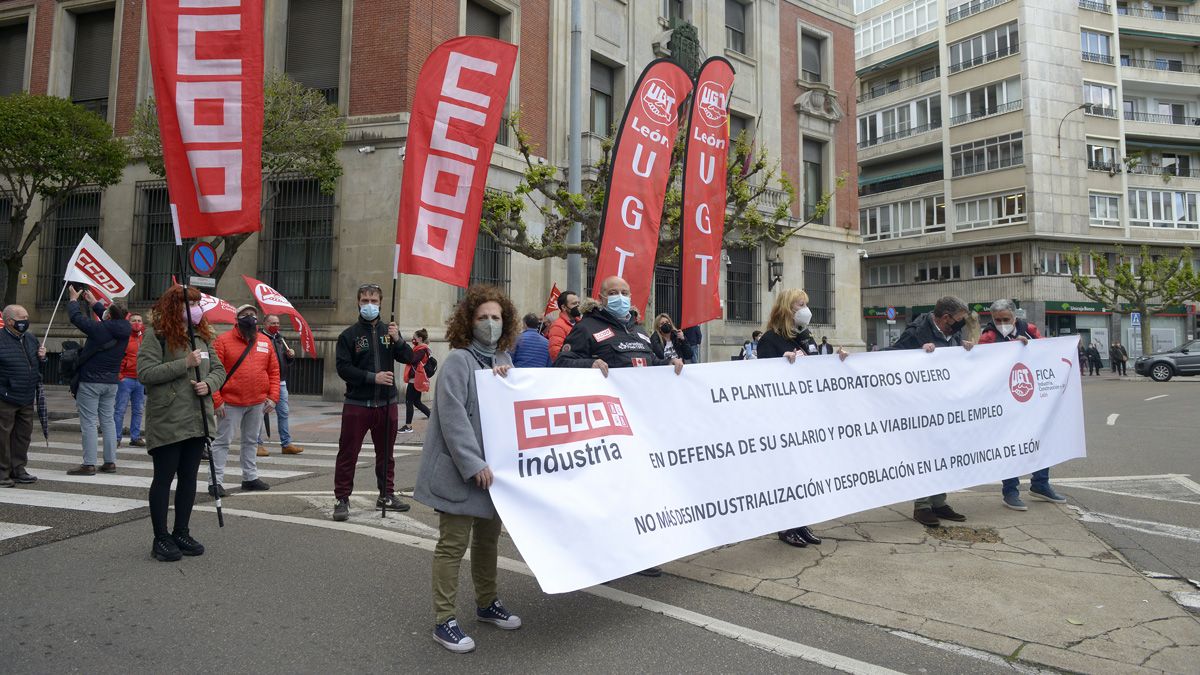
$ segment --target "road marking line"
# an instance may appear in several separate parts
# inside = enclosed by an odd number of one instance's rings
[[[0,503],[34,507],[57,508],[100,513],[118,513],[148,506],[148,501],[95,495],[76,494],[30,489],[0,491]]]
[[[9,539],[49,529],[51,527],[0,522],[0,540]]]
[[[1154,479],[1170,479],[1187,478],[1190,474],[1158,474],[1154,475],[1135,475],[1113,476],[1074,477],[1068,478],[1058,478],[1055,482],[1069,482],[1073,483],[1088,482],[1099,482],[1122,481]]]
[[[64,464],[79,464],[79,458],[38,452],[31,452],[27,454],[30,461],[39,463]],[[311,472],[288,471],[269,469],[259,469],[259,476],[265,478],[290,478],[311,475]],[[119,469],[140,470],[153,471],[154,467],[152,462],[129,460],[121,460],[118,465]],[[239,461],[239,466],[227,466],[225,475],[242,475]],[[208,466],[206,462],[202,462],[200,469],[201,473],[207,473]]]
[[[1115,515],[1083,511],[1080,518],[1082,522],[1100,523],[1144,533],[1188,541],[1195,543],[1200,543],[1200,530],[1168,524],[1121,517]]]
[[[898,672],[879,666],[734,624],[678,607],[601,585],[584,589],[581,592],[663,615],[766,651],[796,658],[843,672],[874,675],[897,674]],[[236,516],[316,527],[359,534],[432,552],[436,545],[436,540],[355,523],[338,523],[299,517],[225,508],[222,513],[227,516]],[[505,557],[498,557],[498,567],[533,578],[532,572],[525,563]],[[195,510],[213,512],[216,508],[198,505]],[[470,559],[469,551],[463,559]]]
[[[1107,419],[1107,426],[1114,426],[1118,417],[1121,415],[1117,413],[1109,415]]]
[[[1056,671],[1045,670],[1018,662],[1009,661],[1003,657],[964,646],[934,640],[918,635],[899,630],[891,630],[890,634],[928,646],[959,655],[974,658],[1004,668],[1028,675],[1037,675],[1053,673]]]
[[[1144,399],[1146,401],[1152,401],[1158,399],[1164,398],[1169,396],[1169,394],[1161,394],[1163,395],[1158,395],[1154,396]]]

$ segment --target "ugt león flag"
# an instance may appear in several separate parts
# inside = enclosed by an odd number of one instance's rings
[[[68,262],[67,268],[64,274],[64,281],[76,282],[86,284],[95,290],[108,301],[128,295],[135,283],[127,274],[86,232]]]
[[[187,237],[220,236],[260,229],[262,127],[263,123],[263,0],[155,0],[146,3],[149,47],[162,148],[177,244]]]
[[[199,305],[205,317],[209,323],[236,324],[236,308],[230,303],[225,300],[207,294],[194,287],[190,287],[200,293]],[[172,286],[179,285],[176,277],[172,274]]]
[[[410,116],[397,231],[397,272],[424,276],[462,287],[468,286],[490,161],[517,56],[518,46],[487,37],[467,36],[450,39],[437,47],[422,66]]]
[[[727,201],[727,159],[729,151],[728,102],[734,79],[734,69],[724,57],[715,56],[708,59],[701,68],[691,106],[690,127],[687,137],[681,203],[681,286],[682,296],[681,327],[692,327],[722,316],[719,288],[719,274]]]
[[[692,89],[692,81],[685,71],[668,59],[659,59],[650,63],[640,76],[625,110],[612,152],[612,162],[601,225],[603,233],[593,284],[594,296],[598,298],[602,281],[611,276],[620,276],[630,285],[633,306],[643,312],[650,295],[672,150],[679,124],[679,108]]]
[[[304,318],[285,297],[268,285],[242,274],[243,280],[247,283],[259,305],[265,314],[281,314],[290,316],[293,328],[299,332],[304,351],[316,358],[315,342],[312,332]]]

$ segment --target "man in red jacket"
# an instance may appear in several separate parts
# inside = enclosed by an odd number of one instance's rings
[[[219,391],[213,393],[215,412],[218,419],[218,434],[211,448],[216,471],[216,488],[209,486],[209,492],[224,495],[223,478],[230,444],[236,429],[240,431],[242,490],[269,490],[269,485],[257,477],[257,436],[264,414],[272,411],[279,398],[279,368],[278,359],[270,340],[257,331],[257,309],[248,303],[237,308],[237,326],[217,338],[214,346],[227,374],[226,382]]]
[[[144,324],[141,314],[129,314],[129,320],[132,330],[119,371],[119,381],[115,407],[115,427],[117,435],[117,443],[119,447],[127,404],[132,406],[129,428],[130,446],[143,447],[147,444],[141,434],[141,429],[144,406],[144,389],[137,378],[137,357],[144,335]]]
[[[560,293],[557,299],[559,310],[558,316],[549,329],[547,335],[549,342],[549,355],[552,363],[557,357],[567,337],[582,315],[580,308],[581,300],[575,292],[569,290]]]

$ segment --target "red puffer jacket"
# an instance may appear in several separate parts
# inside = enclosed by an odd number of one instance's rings
[[[237,406],[254,406],[268,399],[277,403],[280,395],[278,358],[269,339],[259,333],[254,333],[256,343],[231,378],[226,381],[221,391],[213,393],[214,404],[217,408],[226,403]],[[231,370],[249,344],[236,327],[217,337],[214,344],[217,354],[227,372]]]
[[[144,335],[144,331],[140,334],[136,332],[132,333],[127,345],[125,355],[120,366],[119,379],[137,379],[137,357]]]

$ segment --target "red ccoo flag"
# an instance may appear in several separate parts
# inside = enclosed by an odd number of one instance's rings
[[[263,125],[263,0],[153,0],[146,3],[149,49],[163,154],[177,244],[181,246],[181,238],[224,235],[260,230],[262,129]]]
[[[312,332],[304,318],[285,297],[268,285],[242,274],[243,279],[247,284],[262,310],[268,314],[284,314],[290,316],[293,328],[299,332],[303,350],[316,358],[315,341]]]
[[[518,46],[486,37],[466,36],[449,40],[436,47],[421,69],[410,117],[397,232],[397,272],[424,276],[462,287],[468,286],[489,166],[517,56]]]
[[[692,327],[722,316],[719,281],[727,198],[727,159],[729,152],[728,102],[734,79],[734,69],[725,58],[717,56],[707,60],[701,68],[692,102],[689,133],[687,137],[681,203],[681,284],[682,298],[681,327]]]

